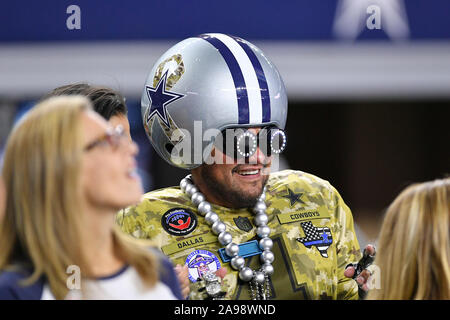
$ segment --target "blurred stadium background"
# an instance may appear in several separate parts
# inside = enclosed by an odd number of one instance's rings
[[[133,139],[140,144],[139,166],[146,190],[175,185],[186,172],[170,167],[156,156],[143,131],[140,114],[140,96],[146,76],[156,59],[173,44],[185,38],[208,32],[218,32],[236,35],[251,41],[263,50],[277,66],[284,79],[289,94],[289,111],[287,127],[289,140],[284,166],[312,173],[330,181],[340,192],[351,209],[365,239],[359,239],[362,243],[375,240],[385,208],[407,184],[446,176],[450,170],[450,36],[450,1],[357,0],[239,1],[135,1],[105,0],[87,1],[45,0],[41,1],[1,2],[0,7],[0,148],[4,147],[5,140],[14,122],[44,94],[57,86],[78,82],[110,86],[126,95]],[[78,5],[81,29],[69,29],[67,23],[74,23],[73,11],[67,9],[72,5]]]

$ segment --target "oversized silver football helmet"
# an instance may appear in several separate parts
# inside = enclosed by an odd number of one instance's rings
[[[192,169],[201,165],[204,159],[203,155],[208,154],[213,146],[215,132],[230,128],[258,127],[271,125],[284,130],[287,116],[287,98],[283,81],[276,68],[260,49],[247,41],[240,38],[218,33],[212,33],[189,38],[179,42],[162,55],[153,67],[147,78],[141,100],[141,111],[146,132],[157,153],[170,164],[187,169]]]

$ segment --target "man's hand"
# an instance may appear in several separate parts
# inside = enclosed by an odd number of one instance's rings
[[[344,270],[344,275],[349,278],[353,278],[358,284],[359,288],[363,290],[366,293],[369,289],[367,283],[371,275],[370,271],[366,269],[372,264],[372,263],[376,253],[375,246],[368,244],[364,250],[363,258],[356,264],[351,264],[347,265],[345,272]]]
[[[190,282],[188,276],[188,267],[187,265],[181,266],[182,265],[177,264],[174,269],[178,279],[183,297],[188,297],[188,296],[190,292]]]

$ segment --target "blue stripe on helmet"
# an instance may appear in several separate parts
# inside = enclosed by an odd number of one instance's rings
[[[210,35],[204,34],[199,36],[214,46],[220,53],[224,59],[228,66],[232,76],[236,90],[237,97],[238,109],[239,124],[249,124],[249,104],[246,86],[242,71],[236,59],[230,50],[223,42],[216,38]]]
[[[238,37],[232,36],[243,49],[246,53],[250,60],[252,64],[256,74],[260,88],[262,103],[262,122],[270,122],[271,118],[270,98],[268,85],[264,71],[256,55],[247,43],[242,39]]]

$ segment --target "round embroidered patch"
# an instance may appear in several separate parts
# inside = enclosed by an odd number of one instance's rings
[[[200,278],[207,272],[215,272],[220,269],[221,266],[218,258],[212,253],[206,250],[196,250],[187,256],[185,263],[188,267],[189,273],[189,277],[190,281],[195,282]]]
[[[161,219],[161,223],[165,231],[172,235],[177,236],[183,236],[188,234],[192,232],[197,226],[197,218],[195,214],[191,211],[187,209],[183,208],[175,208],[168,211],[163,215]]]

